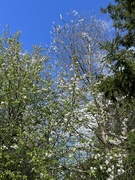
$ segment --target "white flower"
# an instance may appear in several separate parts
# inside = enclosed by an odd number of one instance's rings
[[[124,174],[124,170],[122,169],[118,169],[118,175],[122,174],[123,172]]]
[[[90,167],[91,172],[92,171],[96,170],[96,167]]]
[[[63,18],[61,14],[60,13],[60,18],[62,21]]]
[[[123,163],[122,159],[121,159],[118,161],[121,165]]]
[[[73,71],[73,68],[70,68],[70,71]]]
[[[14,149],[18,149],[18,147],[16,144],[12,146],[9,146]]]
[[[76,16],[78,13],[79,12],[75,12],[74,16]]]
[[[109,163],[109,161],[107,160],[105,162],[107,166]]]
[[[64,23],[65,21],[60,13],[60,18]]]
[[[3,100],[1,103],[1,105],[4,105],[5,104]]]
[[[40,177],[43,178],[43,173],[40,173]]]
[[[44,154],[48,157],[51,157],[52,155],[52,154],[47,152]]]
[[[107,171],[110,172],[113,170],[110,168],[109,167]]]
[[[8,147],[4,145],[3,145],[1,149],[3,148],[4,149],[8,149]]]
[[[71,80],[74,81],[74,77],[72,77]]]
[[[76,87],[76,90],[79,91],[81,89],[78,87]]]
[[[80,19],[80,20],[77,21],[80,22],[84,21],[84,19]]]
[[[103,166],[101,165],[99,166],[102,171],[103,167]]]
[[[24,99],[27,99],[27,96],[23,96]]]
[[[114,158],[111,156],[109,156],[110,161],[112,159]]]
[[[100,157],[100,154],[98,152],[96,156],[99,157]]]
[[[86,37],[87,35],[87,33],[83,32],[82,33],[82,37]]]
[[[115,152],[114,157],[118,157],[118,156]]]
[[[108,179],[107,177],[107,180],[113,180],[114,178],[113,174],[112,176],[111,174]]]

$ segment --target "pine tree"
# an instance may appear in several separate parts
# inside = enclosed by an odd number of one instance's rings
[[[134,132],[135,124],[135,84],[135,28],[135,0],[115,0],[115,4],[109,4],[106,9],[101,9],[103,13],[109,13],[113,23],[113,26],[115,30],[115,34],[114,38],[111,42],[107,42],[101,47],[108,52],[105,60],[106,65],[109,66],[111,72],[109,76],[105,77],[102,81],[100,85],[100,90],[105,93],[106,98],[112,100],[114,104],[118,107],[118,111],[123,121],[126,117],[128,119],[127,124],[128,130],[127,134],[128,134],[127,144],[125,142],[124,147],[127,145],[127,151],[129,153],[127,166],[127,170],[124,174],[123,178],[127,179],[127,177],[133,179],[135,178],[134,170],[135,166],[135,145],[134,147],[135,141],[135,130]],[[117,120],[120,121],[120,116]],[[122,114],[119,112],[124,112]]]
[[[113,27],[115,28],[115,33],[116,31],[115,38],[111,41],[113,42],[105,42],[107,43],[101,47],[107,50],[108,55],[106,56],[106,60],[107,64],[111,65],[112,76],[107,77],[102,83],[102,88],[104,92],[105,90],[106,96],[106,97],[110,97],[114,100],[116,100],[116,94],[119,95],[125,96],[131,101],[135,96],[135,86],[134,88],[135,80],[135,1],[133,0],[115,0],[116,4],[109,4],[106,9],[100,9],[105,13],[109,13],[109,14],[112,19],[113,23]]]

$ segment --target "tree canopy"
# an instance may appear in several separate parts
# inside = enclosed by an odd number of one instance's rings
[[[7,29],[0,38],[0,143],[0,179],[5,180],[74,180],[78,179],[83,180],[119,180],[135,179],[135,90],[134,86],[135,82],[135,4],[133,0],[115,0],[115,3],[108,5],[106,9],[101,8],[103,13],[109,13],[111,20],[112,18],[113,36],[109,32],[107,21],[99,19],[95,16],[90,17],[85,14],[80,14],[75,10],[68,13],[68,18],[66,21],[60,14],[61,24],[53,24],[52,38],[52,42],[49,48],[45,50],[40,46],[34,46],[32,52],[24,51],[19,40],[20,32],[13,34]]]

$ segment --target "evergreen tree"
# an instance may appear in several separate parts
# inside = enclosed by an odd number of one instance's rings
[[[113,26],[115,29],[115,34],[114,38],[111,42],[107,42],[101,47],[107,51],[107,55],[105,59],[106,65],[110,67],[110,76],[103,79],[100,85],[100,90],[105,93],[106,98],[113,100],[113,102],[118,108],[119,115],[118,118],[118,124],[121,123],[126,118],[127,120],[127,128],[128,144],[123,144],[128,146],[126,148],[129,153],[129,157],[127,165],[127,171],[125,171],[123,178],[127,179],[127,177],[131,179],[135,178],[134,170],[135,166],[135,145],[134,147],[135,141],[135,130],[134,132],[135,126],[135,84],[135,28],[135,0],[115,0],[115,4],[109,4],[106,9],[101,9],[103,13],[109,13],[110,16],[113,22]],[[125,112],[122,115],[121,112]],[[121,122],[120,121],[120,115],[121,117]],[[116,130],[119,131],[119,128]]]
[[[116,94],[122,96],[131,101],[135,98],[135,85],[134,87],[135,81],[135,1],[133,0],[115,0],[116,4],[109,4],[107,8],[105,9],[101,9],[104,14],[108,12],[113,21],[113,26],[115,29],[115,33],[116,31],[115,38],[111,41],[113,42],[105,42],[107,43],[101,47],[106,50],[107,50],[108,56],[107,54],[105,61],[106,59],[107,66],[108,64],[112,67],[111,68],[112,75],[106,78],[102,83],[102,90],[106,93],[106,97],[110,97],[114,100],[116,100]]]

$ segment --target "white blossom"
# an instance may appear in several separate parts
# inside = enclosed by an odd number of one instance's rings
[[[16,144],[11,146],[10,147],[14,149],[18,149],[18,146]]]
[[[1,105],[4,105],[5,104],[4,101],[1,101]]]

